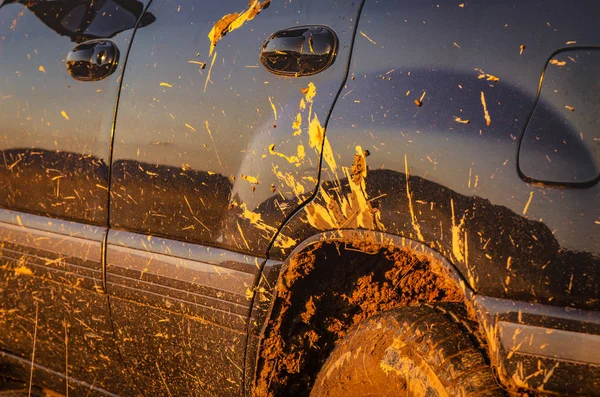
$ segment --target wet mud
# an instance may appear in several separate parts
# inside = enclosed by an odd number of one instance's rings
[[[308,396],[319,370],[338,340],[344,336],[352,326],[377,313],[397,307],[427,302],[462,302],[465,296],[446,275],[440,264],[423,254],[417,254],[405,248],[383,247],[364,242],[318,243],[294,258],[281,276],[271,318],[263,340],[254,396]]]

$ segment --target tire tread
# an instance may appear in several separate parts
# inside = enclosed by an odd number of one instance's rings
[[[354,373],[360,373],[357,367],[368,365],[374,368],[379,365],[379,359],[347,353],[357,351],[357,346],[365,346],[365,351],[373,351],[383,357],[382,352],[391,346],[393,340],[400,340],[404,354],[421,362],[433,371],[439,382],[450,396],[477,397],[505,397],[505,393],[497,383],[477,338],[470,334],[476,324],[466,316],[466,312],[461,304],[444,304],[439,306],[423,305],[393,309],[373,316],[354,328],[340,341],[323,367],[313,390],[312,396],[336,396],[340,394],[326,392],[327,388],[318,383],[322,380],[322,373],[339,373],[332,378],[339,382],[348,381]],[[349,397],[353,395],[346,392],[350,389],[337,388],[347,391],[341,394]],[[323,382],[331,383],[331,379],[327,378]],[[341,357],[351,357],[347,360],[340,360]],[[365,365],[365,360],[371,361]]]

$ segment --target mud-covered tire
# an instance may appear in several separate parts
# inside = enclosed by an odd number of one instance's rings
[[[311,397],[397,396],[440,397],[452,396],[487,397],[505,396],[504,392],[498,385],[482,352],[451,310],[459,306],[446,305],[438,309],[428,306],[405,307],[388,311],[375,316],[356,326],[339,342],[321,369],[311,392]]]

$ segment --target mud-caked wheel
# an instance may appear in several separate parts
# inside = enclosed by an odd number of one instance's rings
[[[505,396],[504,392],[498,385],[481,351],[452,311],[460,306],[446,305],[438,309],[428,306],[405,307],[388,311],[375,316],[356,326],[339,342],[321,369],[311,392],[311,397],[397,396],[432,397],[460,396],[479,397]]]

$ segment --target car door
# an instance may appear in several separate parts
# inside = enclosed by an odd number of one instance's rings
[[[29,1],[7,0],[0,3],[0,340],[0,365],[3,375],[32,379],[34,384],[65,394],[83,395],[101,390],[132,394],[136,392],[119,358],[114,341],[103,275],[103,244],[107,229],[109,172],[112,125],[121,72],[126,54],[133,30],[147,2],[132,0],[83,0]],[[85,62],[84,56],[102,58],[104,75],[90,74],[94,65]],[[145,16],[141,27],[153,22],[151,16]],[[99,39],[111,39],[85,46],[78,45]]]
[[[310,0],[301,2],[231,0],[198,4],[193,0],[152,2],[149,9],[157,21],[136,34],[124,76],[116,124],[111,182],[110,227],[107,249],[107,283],[118,342],[124,358],[146,392],[155,395],[239,395],[243,390],[245,346],[254,286],[272,240],[283,223],[316,189],[322,152],[325,167],[336,167],[334,156],[324,138],[324,125],[344,80],[360,2]],[[276,247],[290,246],[294,240],[283,240]]]

